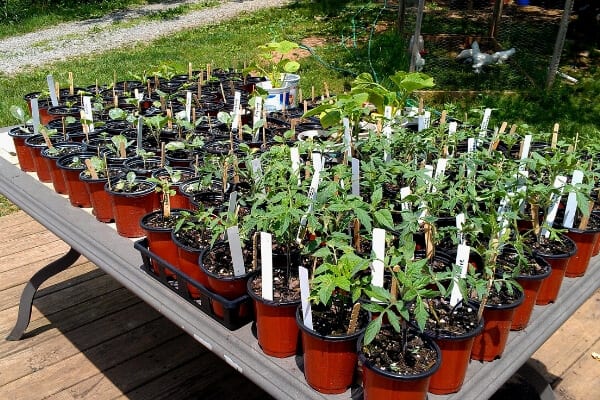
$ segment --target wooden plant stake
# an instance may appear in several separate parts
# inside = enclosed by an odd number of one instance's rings
[[[111,190],[112,190],[112,186],[111,179],[108,166],[106,152],[103,156],[105,169],[106,169],[106,173],[108,189]]]
[[[325,95],[328,100],[330,97],[329,87],[327,82],[325,82],[323,83]]]
[[[193,79],[192,63],[190,62],[188,62],[188,78],[191,82],[192,77]]]
[[[582,215],[578,228],[580,230],[586,230],[589,223],[590,218],[591,214],[587,214],[589,215]],[[594,201],[590,201],[589,203],[589,207],[590,211],[592,209],[594,205]]]
[[[165,164],[166,153],[165,148],[166,145],[165,142],[161,142],[161,149],[160,164],[161,168],[164,168]]]
[[[361,225],[359,219],[355,218],[353,222],[353,239],[354,247],[357,252],[361,252],[361,240],[360,229]]]
[[[47,133],[46,129],[42,129],[41,132],[47,147],[50,149],[54,148],[50,138]]]
[[[530,203],[530,209],[534,234],[537,238],[539,236],[541,227],[539,221],[539,204],[537,203]]]
[[[358,320],[359,314],[361,308],[361,304],[357,302],[358,303],[355,303],[352,309],[349,325],[347,330],[347,334],[349,335],[353,334],[356,330],[358,324]]]
[[[85,159],[85,161],[84,161],[88,171],[89,172],[92,179],[96,180],[99,178],[96,170],[92,164],[91,160],[89,159]]]
[[[314,86],[315,85],[311,86],[311,101],[314,105],[315,94],[315,90]]]
[[[431,224],[426,222],[423,226],[424,226],[425,239],[426,249],[426,256],[429,260],[433,259],[435,250],[434,247],[433,239],[434,233],[435,228]]]
[[[168,219],[171,215],[171,209],[170,196],[168,190],[163,192],[162,204],[162,208],[163,216]],[[167,179],[163,178],[161,179],[163,187],[167,187],[168,189],[168,183]]]
[[[555,123],[553,127],[553,130],[551,142],[551,147],[552,149],[556,149],[558,138],[559,128],[559,124],[557,123]]]
[[[73,74],[72,72],[68,72],[69,89],[69,93],[71,96],[74,95],[74,87]]]
[[[298,103],[301,104],[304,102],[302,88],[298,88]]]

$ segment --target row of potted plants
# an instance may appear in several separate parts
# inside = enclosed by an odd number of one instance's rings
[[[128,144],[136,143],[136,158],[144,168],[112,164],[106,153],[76,153],[62,157],[63,177],[78,163],[78,177],[105,177],[101,192],[105,194],[144,185],[153,198],[150,207],[137,214],[132,224],[142,230],[125,236],[149,235],[150,220],[159,226],[163,237],[149,242],[150,249],[187,277],[231,300],[248,292],[255,301],[258,342],[267,354],[279,357],[295,355],[301,342],[305,376],[310,385],[323,393],[343,393],[352,382],[360,358],[366,397],[425,398],[427,392],[444,393],[459,391],[469,359],[491,361],[501,356],[509,329],[524,329],[533,306],[555,301],[563,275],[583,275],[598,241],[596,218],[592,212],[596,178],[595,155],[589,147],[582,153],[580,143],[535,136],[524,132],[465,125],[441,115],[430,122],[425,112],[404,108],[406,97],[414,90],[433,85],[426,75],[399,72],[391,78],[389,90],[366,74],[356,78],[351,92],[327,99],[298,118],[294,109],[257,117],[251,125],[235,125],[237,111],[222,111],[202,122],[211,121],[208,136],[188,113],[178,119],[166,109],[140,118],[141,108],[134,107],[133,114],[114,106],[111,112],[130,129],[137,119],[136,136],[104,131],[103,141],[113,145],[113,153],[126,160]],[[99,204],[77,200],[77,195],[91,189],[66,190],[73,205],[93,208],[98,219],[122,221],[118,215],[102,216]],[[169,151],[194,148],[182,167],[169,166],[165,159]],[[154,151],[140,151],[154,124],[159,132]],[[325,354],[325,348],[344,355],[341,360],[314,361],[312,357]],[[589,250],[575,252],[581,235],[588,243]],[[293,128],[308,122],[313,129],[302,132]],[[539,293],[528,284],[535,280],[546,291]],[[465,350],[461,359],[452,356],[457,345]],[[393,377],[393,384],[379,383],[381,376]],[[442,377],[448,370],[457,373],[448,381]],[[44,141],[49,149],[62,147],[49,141]],[[186,183],[181,180],[184,171],[192,175]],[[225,287],[215,278],[225,274]],[[515,319],[515,310],[528,311]],[[198,296],[191,284],[188,295]],[[277,315],[277,323],[263,326]],[[153,168],[163,171],[151,178]],[[217,136],[216,145],[205,145]],[[249,100],[249,110],[257,105]]]

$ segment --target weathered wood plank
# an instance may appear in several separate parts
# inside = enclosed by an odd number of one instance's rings
[[[124,288],[119,289],[98,298],[94,298],[80,304],[75,307],[60,311],[52,315],[51,319],[43,318],[31,322],[27,331],[24,339],[14,342],[0,340],[0,358],[15,352],[21,351],[25,348],[40,345],[47,340],[52,340],[59,335],[66,335],[72,330],[101,318],[106,314],[112,314],[136,304],[143,303]],[[2,333],[4,337],[8,334],[8,330]]]
[[[105,273],[90,262],[82,258],[73,266],[59,274],[47,280],[42,286],[38,293],[38,296],[47,295],[51,293],[57,292],[67,287],[92,279]],[[19,304],[20,298],[26,283],[3,290],[1,295],[3,300],[0,304],[0,311],[13,307]],[[2,279],[2,274],[0,274],[0,279]]]
[[[62,247],[69,247],[53,234],[43,228],[38,231],[36,232],[29,232],[21,234],[20,237],[13,240],[1,240],[0,245],[0,271],[11,269],[14,265],[18,264],[17,261],[24,261],[19,259],[20,255],[22,258],[22,252],[30,250],[33,243],[38,247],[50,245],[54,243],[63,243]]]
[[[580,356],[570,367],[569,369],[562,374],[560,379],[555,384],[553,388],[559,399],[564,400],[598,399],[598,388],[600,373],[600,361],[593,359],[591,355],[592,351],[588,351]],[[600,339],[592,344],[593,351],[600,352]]]
[[[532,357],[538,370],[542,372],[548,382],[552,382],[557,377],[563,377],[580,358],[585,358],[592,350],[593,344],[597,342],[600,329],[600,291],[597,292],[579,308],[562,327],[557,330],[536,352]],[[560,307],[560,304],[553,304],[548,307]]]
[[[59,293],[54,296],[44,296],[34,299],[31,316],[31,327],[33,328],[39,320],[52,320],[52,314],[64,309],[88,300],[100,297],[106,293],[116,290],[122,286],[108,275],[102,275],[90,280],[83,289],[81,285],[77,285],[66,287]],[[0,331],[8,330],[14,323],[18,310],[18,306],[0,312]]]
[[[147,400],[178,399],[200,399],[204,400],[213,399],[217,400],[230,399],[259,400],[268,400],[272,397],[259,388],[252,382],[227,365],[213,353],[205,352],[188,363],[183,364],[147,382],[135,389],[123,394],[114,400],[142,399]]]
[[[97,374],[101,371],[107,371],[131,358],[150,350],[165,343],[178,336],[182,335],[181,331],[172,324],[165,324],[162,318],[131,330],[124,334],[62,360],[60,363],[55,363],[9,383],[1,387],[0,391],[9,399],[18,398],[26,393],[29,400],[42,399],[71,387]]]
[[[67,389],[65,394],[59,394],[61,399],[72,399],[101,400],[116,397],[133,389],[148,383],[161,376],[170,373],[171,369],[182,364],[186,364],[191,360],[208,351],[196,342],[189,335],[181,334],[159,345],[151,351],[142,353],[111,368],[104,370],[95,375]],[[218,373],[219,365],[211,367]],[[171,323],[163,319],[163,326]]]
[[[141,302],[113,313],[107,313],[99,319],[86,323],[77,328],[46,341],[43,346],[36,346],[41,342],[27,339],[28,346],[17,351],[7,355],[0,359],[0,387],[8,383],[73,356],[143,325],[162,317],[157,311]]]

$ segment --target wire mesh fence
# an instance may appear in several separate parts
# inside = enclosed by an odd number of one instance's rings
[[[421,33],[423,40],[421,56],[424,60],[422,71],[436,77],[436,87],[441,90],[517,90],[525,88],[545,88],[551,62],[563,15],[564,1],[504,0],[501,5],[494,0],[439,0],[434,2],[426,1],[422,19]],[[408,39],[414,34],[417,17],[417,0],[404,0],[405,12],[402,30]],[[522,6],[521,2],[529,2],[528,6]]]

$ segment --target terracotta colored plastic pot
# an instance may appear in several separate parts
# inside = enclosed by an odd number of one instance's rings
[[[422,373],[411,375],[400,375],[390,372],[381,370],[372,364],[359,349],[358,353],[358,357],[362,365],[362,381],[364,392],[364,400],[426,400],[428,390],[432,376],[439,370],[442,361],[441,352],[437,344],[426,336],[422,338],[437,351],[437,359],[435,364],[427,371]]]
[[[247,272],[246,274],[238,276],[222,276],[214,273],[206,267],[206,258],[210,252],[219,251],[223,251],[230,252],[227,243],[222,242],[216,244],[211,248],[204,249],[199,258],[199,265],[202,272],[206,275],[208,283],[207,287],[211,291],[229,300],[234,300],[246,294],[247,290],[247,283],[253,271]],[[216,301],[212,303],[214,313],[221,318],[225,316],[225,311],[220,303]],[[240,316],[242,317],[248,314],[250,310],[246,307],[240,307]]]
[[[159,227],[150,225],[148,221],[157,215],[161,215],[163,211],[157,210],[144,215],[140,220],[140,227],[144,230],[148,243],[148,249],[153,253],[164,260],[174,268],[178,265],[178,248],[172,239],[172,227]],[[164,271],[168,278],[176,279],[176,274],[168,268],[170,266],[165,266]],[[158,275],[160,271],[155,260],[152,260],[154,273]],[[183,210],[180,209],[171,209],[171,215],[175,217]]]
[[[46,141],[42,135],[34,135],[28,137],[25,141],[25,145],[29,151],[31,155],[36,173],[39,181],[44,182],[51,182],[50,172],[46,164],[43,160],[41,153],[41,151],[47,147]],[[52,139],[53,144],[57,142],[56,139]]]
[[[113,222],[115,218],[110,194],[105,190],[105,186],[108,180],[107,178],[99,178],[95,179],[85,174],[85,170],[80,173],[80,179],[84,184],[88,192],[93,210],[93,214],[98,221],[106,223]],[[116,180],[116,177],[123,172],[119,170],[113,170],[111,173],[111,179]]]
[[[543,273],[536,275],[522,275],[517,278],[517,281],[525,293],[525,300],[516,308],[510,330],[515,331],[519,331],[526,328],[531,318],[531,314],[541,288],[544,280],[549,277],[552,270],[552,268],[548,262],[541,257],[536,257],[537,263],[546,269]]]
[[[443,334],[430,336],[439,347],[441,352],[441,364],[439,368],[431,377],[428,391],[434,394],[442,395],[459,392],[463,384],[470,359],[472,347],[475,337],[480,334],[484,326],[483,318],[475,330],[461,335],[445,335]]]
[[[92,207],[90,196],[84,182],[79,179],[80,173],[86,168],[83,161],[94,156],[94,153],[81,152],[65,155],[57,160],[57,166],[60,169],[64,179],[70,203],[74,206],[87,208]],[[80,161],[73,165],[76,158]]]
[[[576,254],[569,259],[565,273],[565,277],[579,277],[585,275],[595,247],[600,237],[600,230],[595,228],[582,230],[574,228],[570,228],[565,234],[574,241],[578,250]],[[590,214],[590,221],[594,220],[597,223],[600,217],[595,214]]]
[[[258,342],[264,353],[270,356],[281,358],[288,357],[296,354],[298,348],[300,332],[296,320],[296,311],[301,300],[290,302],[278,302],[266,300],[255,293],[252,289],[252,284],[255,278],[260,275],[255,274],[248,280],[247,291],[250,296],[253,300],[256,320],[256,326]]]
[[[592,251],[592,257],[596,256],[600,254],[600,236],[596,241],[596,242]],[[596,212],[593,213],[600,216],[600,213]]]
[[[17,127],[10,129],[8,133],[10,137],[12,137],[20,169],[25,172],[35,172],[35,167],[34,162],[32,158],[31,153],[25,144],[25,140],[29,137],[35,135],[32,131],[27,128]]]
[[[68,154],[82,152],[83,150],[83,145],[79,143],[65,142],[57,143],[54,147],[54,151],[48,148],[44,148],[41,152],[41,155],[48,171],[49,171],[51,180],[55,191],[60,194],[68,194],[67,189],[63,174],[61,170],[57,165],[57,160],[61,157]]]
[[[570,244],[571,251],[559,254],[538,254],[542,257],[550,264],[552,270],[549,277],[542,281],[535,304],[538,305],[546,305],[555,301],[560,290],[569,259],[578,251],[574,241],[565,235],[561,235],[561,239]]]
[[[365,329],[358,330],[354,334],[337,336],[324,336],[305,326],[302,319],[301,307],[299,306],[296,312],[296,322],[301,331],[305,379],[312,388],[322,393],[329,394],[338,394],[346,391],[353,381],[358,359],[357,350],[358,341]]]
[[[191,178],[183,179],[179,182],[175,183],[171,183],[170,187],[175,190],[175,195],[171,196],[169,200],[170,202],[170,207],[173,209],[190,209],[190,202],[188,196],[181,192],[180,187],[182,183]],[[164,167],[153,172],[152,175],[155,178],[160,179],[162,178],[169,179],[169,175],[167,170]],[[174,169],[183,175],[181,176],[188,175],[192,178],[194,173],[193,169],[186,167],[173,167],[173,171]]]
[[[523,292],[520,292],[520,297],[512,303],[499,305],[487,304],[484,308],[483,316],[484,322],[484,329],[474,340],[471,353],[471,359],[481,361],[492,361],[500,357],[505,349],[513,318],[516,309],[524,300],[525,296]],[[479,307],[479,303],[473,302],[474,307]]]
[[[192,280],[207,288],[208,288],[208,279],[205,273],[200,268],[198,262],[200,254],[204,251],[204,247],[192,247],[182,242],[179,238],[176,232],[171,232],[171,239],[177,248],[177,259],[173,265],[180,271]],[[200,298],[200,291],[192,285],[188,284],[188,290],[192,298]]]
[[[142,190],[132,193],[115,191],[109,188],[108,181],[105,185],[105,189],[110,195],[116,229],[119,235],[132,238],[144,236],[144,230],[140,227],[139,220],[146,214],[157,208],[158,198],[155,188],[156,183],[144,181],[147,186]]]

